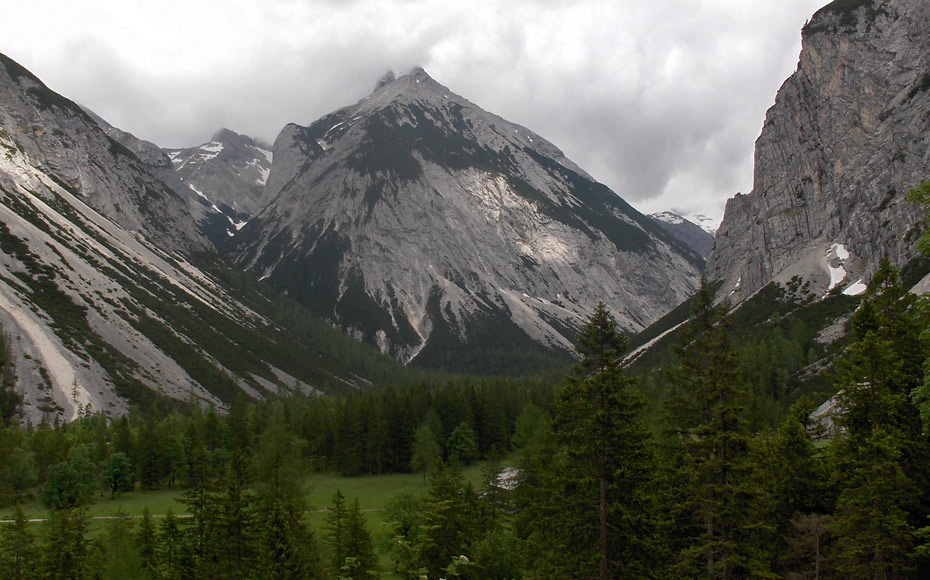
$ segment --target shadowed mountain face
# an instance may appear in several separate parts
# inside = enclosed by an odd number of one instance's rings
[[[509,350],[516,362],[524,353],[567,353],[576,333],[598,302],[603,300],[626,331],[638,331],[683,300],[696,286],[702,259],[564,157],[556,147],[530,131],[484,111],[440,85],[419,68],[404,77],[384,80],[373,94],[355,105],[336,111],[307,127],[287,125],[275,141],[273,166],[263,195],[270,202],[224,248],[238,264],[287,292],[336,325],[401,360],[479,368],[489,349]]]

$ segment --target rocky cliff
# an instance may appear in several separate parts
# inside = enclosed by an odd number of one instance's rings
[[[609,306],[625,330],[638,331],[686,298],[697,284],[701,259],[570,161],[556,147],[530,131],[480,109],[418,70],[399,78],[387,77],[369,97],[305,127],[288,125],[274,144],[274,162],[264,195],[271,203],[242,229],[227,248],[238,264],[304,302],[326,319],[404,361],[446,361],[454,366],[485,347],[519,356],[520,350],[570,351],[576,332],[600,299]]]
[[[750,295],[773,279],[785,281],[796,275],[811,282],[816,293],[838,286],[849,288],[870,274],[885,255],[901,267],[913,257],[922,213],[904,200],[908,190],[930,178],[930,34],[930,4],[923,0],[838,0],[818,11],[803,29],[803,46],[797,71],[784,83],[767,115],[756,147],[753,191],[729,200],[707,268],[708,279],[724,281],[720,291],[738,301]]]

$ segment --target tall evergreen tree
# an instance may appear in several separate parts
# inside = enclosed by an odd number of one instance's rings
[[[157,532],[155,524],[148,506],[146,505],[135,534],[135,542],[140,558],[141,568],[149,578],[154,578],[158,577],[157,545]]]
[[[361,510],[358,499],[355,499],[352,508],[348,511],[346,519],[346,542],[345,551],[346,555],[340,567],[340,578],[347,580],[370,580],[378,577],[377,566],[377,559],[374,551],[372,535],[368,529],[364,515]]]
[[[549,472],[544,474],[537,496],[528,504],[530,539],[537,546],[531,566],[539,577],[625,578],[650,576],[656,573],[657,547],[654,534],[656,529],[649,477],[653,470],[652,458],[647,448],[648,435],[637,418],[643,404],[622,368],[622,357],[628,343],[607,309],[601,302],[579,336],[577,349],[582,358],[573,375],[566,379],[555,407],[553,434],[556,452]],[[554,530],[572,530],[568,533],[552,533]]]
[[[667,406],[670,424],[677,445],[676,470],[673,480],[677,495],[673,509],[679,515],[677,536],[679,555],[675,570],[683,576],[726,579],[770,575],[765,533],[760,534],[759,525],[764,514],[756,503],[761,499],[752,486],[748,460],[749,436],[742,405],[748,387],[740,375],[736,354],[730,343],[728,327],[722,307],[714,307],[709,286],[702,278],[688,325],[676,349],[677,365],[670,371],[670,381],[676,393]]]
[[[178,580],[193,577],[193,564],[189,549],[178,519],[169,507],[164,519],[160,522],[158,538],[158,559],[160,573],[158,576],[167,580]]]
[[[839,570],[849,577],[889,578],[902,577],[910,569],[917,578],[930,573],[930,562],[925,558],[909,559],[909,552],[916,540],[915,535],[930,511],[930,442],[922,431],[918,408],[909,396],[923,379],[921,361],[926,357],[919,340],[920,320],[915,307],[915,298],[901,288],[896,271],[884,260],[851,322],[855,340],[837,364],[838,407],[841,411],[835,418],[840,435],[831,447],[835,482],[841,487],[834,522],[836,541],[833,557]]]
[[[50,510],[45,526],[44,540],[42,544],[42,561],[41,566],[44,577],[59,580],[82,580],[88,570],[89,543],[87,539],[88,519],[86,508]]]
[[[338,572],[344,563],[348,553],[348,532],[347,527],[348,513],[344,496],[338,488],[332,499],[332,504],[325,517],[323,541],[328,549],[329,563],[332,570]]]

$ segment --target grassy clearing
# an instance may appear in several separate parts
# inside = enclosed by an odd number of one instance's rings
[[[323,532],[326,509],[330,506],[337,489],[341,490],[349,507],[357,498],[366,517],[368,528],[373,535],[377,546],[384,542],[384,507],[394,494],[406,490],[423,493],[428,489],[422,474],[393,474],[353,477],[346,477],[333,473],[314,473],[306,479],[308,516],[307,521],[320,539]],[[112,498],[107,493],[95,494],[93,504],[89,506],[89,516],[94,517],[108,517],[118,513],[139,517],[147,506],[153,517],[160,518],[170,509],[177,515],[186,514],[186,506],[179,501],[182,490],[147,491],[139,490]],[[463,478],[477,488],[482,484],[482,462],[463,468]],[[26,515],[32,519],[44,519],[48,513],[38,501],[33,500],[24,504]],[[394,579],[400,577],[390,571],[393,566],[389,556],[378,550],[382,579]],[[91,521],[90,531],[92,535],[103,529],[104,521]],[[12,517],[12,508],[0,509],[0,520]]]
[[[392,474],[352,477],[346,477],[333,473],[315,473],[307,477],[306,484],[308,509],[312,512],[309,519],[316,529],[322,524],[324,511],[329,507],[338,488],[342,492],[350,506],[357,498],[361,507],[367,514],[373,531],[382,520],[381,513],[391,496],[405,489],[424,493],[428,486],[423,480],[422,474]],[[146,505],[153,516],[164,516],[170,508],[176,515],[186,513],[186,506],[177,500],[181,497],[182,490],[178,489],[170,490],[148,491],[138,490],[111,498],[108,493],[94,494],[94,503],[89,506],[89,516],[94,517],[105,517],[121,512],[131,516],[141,516]],[[463,468],[463,477],[477,488],[481,485],[483,462]],[[46,517],[46,510],[36,499],[24,503],[24,510],[30,518],[40,519]],[[12,517],[12,507],[0,509],[0,520]]]

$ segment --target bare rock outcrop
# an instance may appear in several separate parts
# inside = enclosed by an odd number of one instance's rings
[[[756,145],[753,192],[730,199],[707,266],[708,279],[723,281],[721,292],[737,302],[790,270],[823,291],[836,284],[829,267],[802,267],[823,262],[832,247],[846,248],[857,268],[839,284],[850,285],[870,275],[884,256],[901,268],[914,256],[923,212],[906,201],[907,191],[930,178],[930,34],[930,4],[922,0],[864,0],[835,2],[817,12],[803,30],[803,46],[797,71],[781,86]]]

